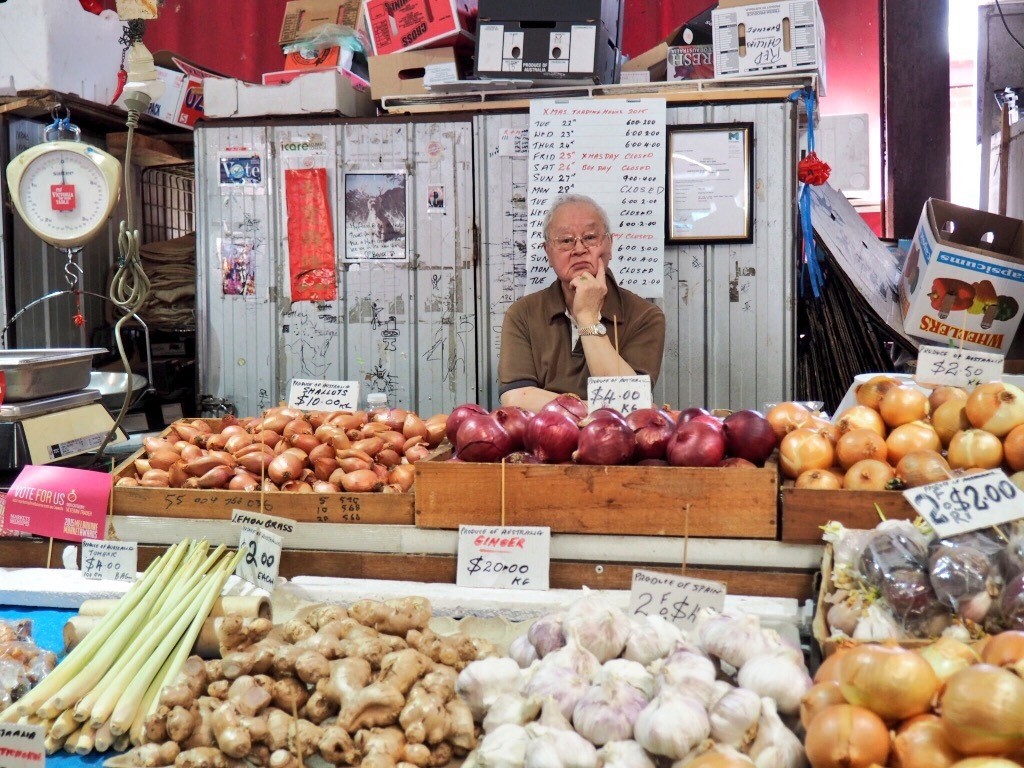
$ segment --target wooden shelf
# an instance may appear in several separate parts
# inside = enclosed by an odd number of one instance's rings
[[[188,163],[194,161],[190,148],[182,148],[161,139],[136,133],[133,138],[132,153],[132,163],[138,167],[145,168]],[[108,133],[106,137],[107,143],[107,150],[124,163],[128,133]]]

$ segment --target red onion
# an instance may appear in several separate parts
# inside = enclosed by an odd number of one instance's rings
[[[473,403],[468,403],[456,407],[449,415],[446,422],[446,437],[452,445],[456,445],[456,437],[458,429],[464,419],[471,414],[488,414],[487,410],[481,406]]]
[[[592,465],[619,465],[629,462],[635,450],[635,438],[633,432],[623,418],[611,418],[606,416],[597,418],[585,425],[579,434],[578,449],[573,455],[574,461],[579,464]]]
[[[626,418],[627,424],[634,430],[636,442],[635,458],[641,461],[645,459],[664,459],[668,442],[677,426],[669,413],[660,409],[646,408],[631,412]]]
[[[696,422],[706,424],[720,432],[724,436],[724,429],[722,420],[709,414],[700,414],[695,416],[688,421],[684,423],[681,419],[678,423],[680,427],[685,423]]]
[[[524,443],[526,426],[534,414],[527,410],[517,406],[504,406],[494,410],[491,414],[509,434],[512,440],[512,451],[522,450]]]
[[[712,414],[704,408],[696,407],[689,407],[678,412],[677,422],[680,426],[698,416],[711,416]]]
[[[775,451],[777,437],[769,421],[757,410],[741,410],[731,414],[723,421],[727,451],[730,456],[744,458],[759,466]]]
[[[611,408],[603,407],[590,412],[587,416],[582,426],[584,426],[594,420],[601,419],[610,419],[627,423],[626,417],[620,412]]]
[[[666,452],[669,463],[674,466],[705,467],[713,467],[723,460],[725,453],[725,435],[708,424],[699,422],[682,424],[669,441]]]
[[[522,451],[510,453],[506,458],[507,463],[516,464],[540,464],[542,463],[535,455]]]
[[[569,461],[578,444],[579,432],[576,419],[563,410],[546,410],[547,406],[542,411],[532,418],[527,427],[525,438],[525,448],[541,461],[548,463],[556,463]]]
[[[747,468],[756,468],[757,465],[744,458],[738,457],[731,457],[725,459],[718,463],[717,467],[728,468],[740,467]]]
[[[559,395],[554,399],[546,404],[540,412],[553,411],[566,414],[572,418],[576,422],[584,418],[588,412],[588,407],[587,403],[574,394],[566,393]]]
[[[464,419],[457,432],[455,445],[458,455],[462,460],[470,462],[498,462],[510,452],[511,438],[506,430],[488,413],[482,414],[471,414]]]

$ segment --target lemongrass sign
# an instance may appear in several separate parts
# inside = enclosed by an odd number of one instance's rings
[[[68,541],[81,541],[85,539],[102,539],[105,533],[103,523],[111,491],[112,475],[103,473],[71,468],[30,465],[24,468],[7,493],[5,527],[11,530]]]

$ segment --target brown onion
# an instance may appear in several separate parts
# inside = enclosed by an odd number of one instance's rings
[[[142,439],[142,444],[147,454],[151,454],[157,450],[163,448],[172,448],[173,443],[163,438],[149,436]]]
[[[140,476],[146,472],[153,468],[148,459],[136,459],[133,463],[134,468],[137,475]]]
[[[312,492],[319,494],[340,493],[340,487],[324,480],[318,480],[312,484]]]
[[[929,450],[913,451],[904,456],[896,467],[896,476],[909,488],[915,487],[952,478],[952,472],[947,462],[939,453]]]
[[[360,457],[348,457],[337,460],[338,467],[345,472],[351,472],[364,469],[370,469],[374,463],[372,459],[364,459]]]
[[[410,438],[418,436],[424,438],[429,434],[425,422],[415,413],[409,412],[406,417],[400,429],[405,438]]]
[[[1024,681],[1010,671],[987,664],[977,664],[960,671],[948,680],[940,701],[941,717],[947,738],[956,750],[967,755],[1003,755],[1020,749],[1024,744]]]
[[[351,444],[351,449],[360,451],[371,456],[376,456],[385,446],[384,440],[379,437],[375,436],[358,440]]]
[[[115,484],[115,487],[139,487],[140,483],[137,478],[129,477],[120,477]]]
[[[929,406],[933,414],[942,405],[947,402],[954,401],[966,403],[968,395],[967,391],[962,388],[953,386],[943,385],[934,389],[929,395]]]
[[[284,414],[277,413],[272,415],[266,416],[252,425],[251,428],[254,433],[269,431],[279,434],[283,431],[285,427],[292,419]]]
[[[802,427],[787,434],[779,444],[780,466],[785,476],[794,479],[807,469],[825,469],[831,466],[834,460],[834,450],[831,441],[821,433]]]
[[[981,659],[984,663],[996,666],[1016,668],[1019,663],[1024,660],[1024,631],[1014,630],[1007,630],[991,636],[981,652]]]
[[[899,425],[892,430],[886,439],[888,461],[895,466],[904,456],[913,451],[924,450],[941,451],[942,445],[937,434],[930,424],[923,421],[914,421]]]
[[[228,483],[235,475],[234,468],[224,465],[220,465],[213,468],[198,478],[198,487],[206,489],[220,488]]]
[[[203,441],[203,447],[209,450],[221,450],[225,449],[226,444],[230,436],[222,433],[207,435]]]
[[[845,432],[836,443],[836,457],[839,464],[844,470],[848,470],[853,464],[864,459],[873,459],[881,461],[885,461],[887,457],[887,450],[886,441],[874,431],[867,429],[856,429]]]
[[[338,412],[328,420],[328,424],[336,426],[345,431],[352,430],[357,430],[363,426],[366,422],[365,412]]]
[[[401,457],[398,452],[391,448],[385,448],[379,452],[375,458],[375,461],[387,467],[393,467],[401,461]]]
[[[172,465],[168,470],[168,483],[170,487],[182,487],[189,475],[186,469],[186,462],[182,460]]]
[[[237,458],[238,465],[247,471],[255,475],[266,474],[266,468],[274,457],[262,452],[253,452],[244,455]]]
[[[404,409],[396,408],[391,408],[374,412],[370,417],[370,422],[379,422],[387,425],[388,430],[401,431],[407,417],[410,412]]]
[[[1010,468],[1015,472],[1024,470],[1024,424],[1013,429],[1005,436],[1003,444],[1005,461]]]
[[[322,458],[335,458],[336,454],[336,451],[334,447],[328,443],[323,443],[316,446],[307,452],[309,462],[312,463]]]
[[[182,458],[180,453],[171,449],[165,448],[161,448],[149,455],[148,459],[150,468],[164,470],[166,471],[171,465]]]
[[[324,457],[313,460],[313,469],[314,473],[319,480],[328,481],[333,472],[340,466],[338,460],[333,457]]]
[[[352,472],[346,473],[341,476],[341,485],[346,492],[370,492],[378,490],[385,484],[374,471],[367,469],[362,469]]]
[[[878,412],[866,406],[858,405],[848,409],[840,415],[836,423],[840,437],[847,432],[856,429],[868,429],[884,437],[886,433],[886,426]]]
[[[960,431],[965,430],[971,426],[966,413],[966,401],[950,400],[941,405],[932,413],[931,420],[932,425],[941,440],[943,446],[948,446],[954,434]]]
[[[225,466],[225,462],[216,456],[206,455],[186,463],[186,470],[190,476],[199,477],[204,475],[212,469],[219,466]]]
[[[307,482],[299,480],[292,480],[284,483],[281,487],[282,491],[294,493],[312,493],[314,488]]]
[[[224,450],[233,454],[237,453],[241,449],[253,444],[254,438],[244,431],[240,434],[233,434],[226,442],[224,446]]]
[[[893,721],[905,719],[928,711],[938,690],[939,681],[930,664],[917,653],[904,648],[873,645],[863,645],[844,655],[839,664],[839,685],[848,703],[869,708],[884,720]]]
[[[230,480],[227,487],[231,490],[246,491],[252,491],[258,489],[259,485],[259,479],[248,472],[237,472]]]
[[[287,423],[281,433],[283,438],[288,439],[295,435],[302,434],[312,435],[313,431],[312,425],[305,418],[297,418]]]
[[[878,410],[882,399],[889,390],[900,385],[900,380],[888,375],[876,375],[865,382],[855,387],[855,397],[858,404],[866,406],[874,410]]]
[[[1024,392],[1014,385],[1003,382],[992,382],[977,387],[968,397],[966,404],[967,417],[973,426],[990,432],[998,437],[1006,436],[1014,427],[1024,424]]]
[[[404,449],[406,439],[401,432],[389,430],[390,431],[380,432],[377,436],[384,441],[384,446],[400,452]]]
[[[885,424],[891,429],[905,424],[923,419],[929,414],[929,405],[928,396],[922,391],[911,385],[901,385],[889,389],[881,399],[878,410]]]
[[[950,467],[954,469],[978,468],[987,469],[993,469],[999,467],[1003,460],[1003,445],[999,438],[989,432],[979,429],[969,429],[955,434],[949,444],[947,452],[947,460]]]
[[[262,430],[254,435],[254,440],[264,444],[272,448],[276,447],[282,439],[280,433],[275,430],[271,430]]]
[[[816,715],[829,706],[847,703],[837,682],[833,680],[827,680],[822,682],[815,683],[804,695],[801,699],[799,709],[800,721],[806,730]]]
[[[817,714],[808,727],[805,740],[806,754],[813,768],[868,768],[873,765],[886,765],[890,749],[889,731],[884,722],[873,712],[867,708],[845,704],[840,704],[827,707]]]
[[[813,682],[818,683],[830,681],[838,682],[839,678],[839,664],[843,655],[851,650],[851,646],[840,647],[831,655],[826,657],[813,676]]]
[[[781,441],[784,436],[795,429],[806,425],[813,415],[811,411],[801,404],[794,402],[782,402],[769,409],[765,415],[775,433],[777,441]]]
[[[322,446],[319,440],[311,434],[293,434],[288,439],[289,445],[298,448],[308,455],[314,449]]]
[[[407,491],[412,487],[415,477],[415,468],[410,464],[401,464],[392,468],[388,475],[388,482],[399,485],[403,491]]]
[[[843,484],[837,476],[837,475],[827,470],[817,469],[803,471],[796,479],[794,486],[801,489],[832,490],[836,490],[842,488]]]
[[[879,491],[886,490],[895,475],[893,468],[888,463],[873,459],[864,459],[851,466],[844,476],[843,488],[849,490],[862,490]]]
[[[893,740],[893,752],[900,768],[948,768],[956,763],[961,757],[948,741],[940,718],[933,714],[923,714],[908,720],[900,726]]]
[[[430,455],[430,449],[425,445],[416,445],[406,449],[404,458],[409,464],[413,464],[426,458]]]
[[[301,474],[303,467],[303,460],[294,454],[287,452],[283,452],[272,460],[267,467],[267,474],[272,481],[279,485],[290,480],[298,478]]]

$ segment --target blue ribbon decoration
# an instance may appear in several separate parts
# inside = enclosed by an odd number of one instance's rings
[[[801,229],[803,258],[801,266],[800,296],[804,295],[805,282],[802,278],[805,274],[815,299],[820,298],[824,285],[824,277],[815,248],[811,209],[812,203],[808,184],[802,183],[798,198]],[[799,100],[803,103],[807,119],[807,143],[808,153],[814,152],[815,147],[814,126],[814,116],[816,108],[816,96],[813,90],[808,87],[795,91],[788,97],[791,102]]]

